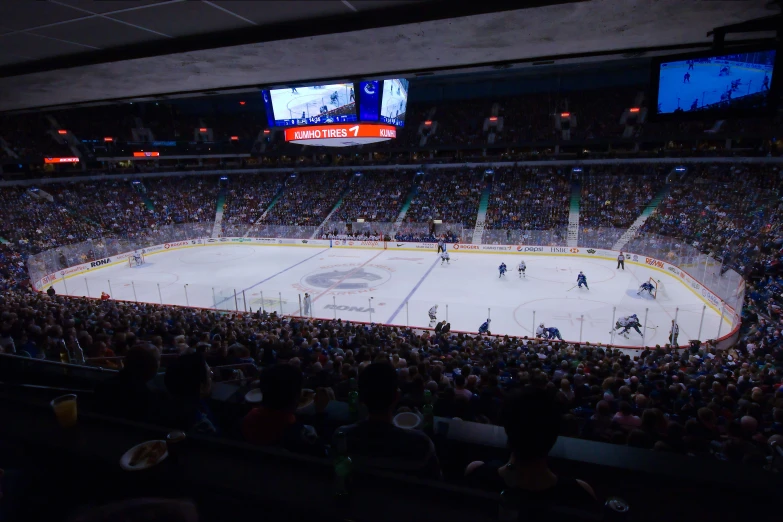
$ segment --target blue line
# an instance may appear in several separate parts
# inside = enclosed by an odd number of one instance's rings
[[[440,258],[438,257],[433,264],[421,278],[411,291],[406,297],[401,304],[395,311],[391,317],[386,321],[386,324],[391,324],[392,322],[403,308],[408,301],[418,289],[420,286],[435,267]]]
[[[277,276],[302,264],[311,259],[328,251],[328,248],[319,252],[289,267],[284,269],[253,285],[242,290],[242,292],[249,290],[272,279]],[[215,304],[215,308],[222,304],[232,297],[228,297]]]

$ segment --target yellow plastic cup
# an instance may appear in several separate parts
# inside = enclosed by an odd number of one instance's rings
[[[51,401],[51,406],[60,425],[64,428],[69,428],[74,426],[77,422],[77,396],[74,394],[69,394],[58,397]]]

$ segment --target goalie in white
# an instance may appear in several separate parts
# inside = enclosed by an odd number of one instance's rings
[[[523,260],[519,263],[518,267],[518,271],[519,277],[525,277],[526,265],[526,264]]]
[[[648,292],[646,293],[651,297],[655,297],[653,293],[655,289],[654,285],[648,281],[649,282],[646,282],[642,283],[637,293],[637,295],[641,295],[643,291],[644,292]]]
[[[133,266],[138,266],[144,263],[142,254],[138,252],[134,252],[131,257],[133,261]]]

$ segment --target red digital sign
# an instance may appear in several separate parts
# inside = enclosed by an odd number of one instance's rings
[[[60,129],[59,131],[58,129],[58,134],[63,135],[67,134],[67,130]]]
[[[561,118],[568,118],[570,117],[570,113],[568,112],[564,112],[560,114]]]
[[[111,137],[104,137],[104,142],[113,142],[113,138]]]
[[[161,153],[153,151],[147,152],[140,151],[142,152],[133,152],[133,157],[141,158],[158,157],[159,157]]]
[[[70,163],[77,163],[80,161],[78,157],[44,157],[44,163],[47,164]]]

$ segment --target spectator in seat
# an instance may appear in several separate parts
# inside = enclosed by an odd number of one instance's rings
[[[378,362],[368,365],[359,375],[358,384],[360,401],[366,406],[369,415],[368,419],[355,424],[342,427],[338,429],[345,434],[349,456],[360,467],[378,468],[426,478],[441,478],[440,468],[434,446],[429,437],[420,431],[408,430],[397,427],[392,423],[395,406],[399,399],[396,370],[387,362]]]
[[[547,456],[557,439],[561,424],[561,420],[554,398],[544,390],[530,388],[509,394],[504,404],[501,416],[511,452],[508,462],[494,461],[485,462],[475,461],[468,465],[465,472],[468,483],[477,487],[497,492],[506,490],[519,512],[518,520],[552,520],[557,513],[552,508],[568,508],[588,512],[598,512],[600,506],[591,487],[583,481],[555,474],[548,466]]]
[[[281,446],[293,452],[310,454],[315,456],[326,457],[326,448],[314,428],[298,421],[295,414],[300,401],[303,379],[301,372],[291,364],[277,364],[262,372],[260,380],[262,399],[261,407],[254,408],[243,418],[242,425],[243,437],[250,443],[263,446]],[[316,396],[316,405],[317,417],[322,417],[325,405],[323,399],[324,389],[318,389]]]
[[[95,394],[99,411],[110,416],[116,416],[137,421],[149,421],[157,403],[160,398],[148,387],[148,382],[154,378],[158,371],[160,363],[160,352],[151,344],[145,343],[136,345],[129,349],[124,361],[124,366],[115,376],[100,383],[96,387]]]
[[[177,427],[186,431],[211,434],[218,432],[212,420],[212,414],[205,401],[210,396],[212,385],[211,371],[206,362],[203,349],[197,349],[180,356],[168,367],[164,379],[165,385],[173,399],[171,404],[170,421]]]

